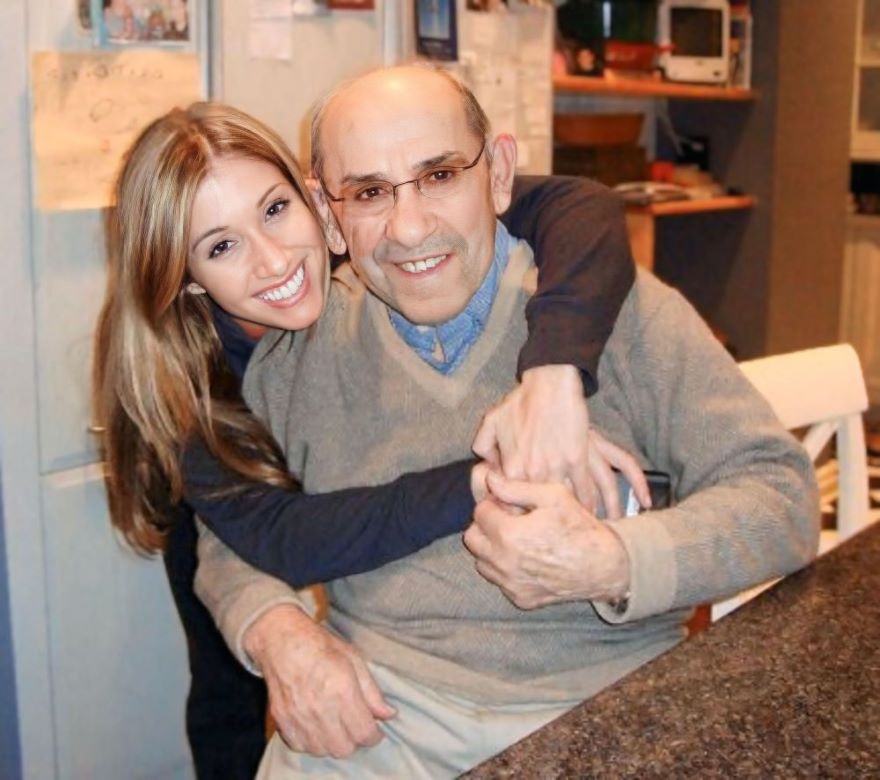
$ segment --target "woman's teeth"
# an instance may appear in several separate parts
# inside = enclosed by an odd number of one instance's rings
[[[400,267],[405,271],[412,274],[419,273],[429,270],[437,266],[446,256],[445,254],[417,261],[409,261],[401,264]]]
[[[302,285],[304,278],[304,266],[303,264],[287,283],[259,295],[257,297],[265,301],[278,301],[288,299],[294,296],[298,291]]]

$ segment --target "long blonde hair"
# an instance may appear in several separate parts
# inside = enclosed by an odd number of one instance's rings
[[[125,156],[115,187],[115,205],[107,212],[106,241],[109,268],[104,302],[97,326],[93,372],[93,405],[106,466],[106,483],[112,522],[132,548],[146,554],[163,549],[167,509],[182,498],[181,458],[187,443],[199,438],[225,467],[253,483],[292,485],[277,444],[241,402],[236,379],[226,365],[207,296],[186,294],[188,242],[192,206],[197,189],[217,157],[236,154],[269,162],[281,171],[315,214],[296,160],[282,139],[259,121],[229,106],[198,102],[185,110],[175,109],[147,126]]]

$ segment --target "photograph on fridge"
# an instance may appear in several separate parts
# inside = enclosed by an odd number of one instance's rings
[[[95,5],[101,8],[96,23],[101,40],[111,43],[172,43],[189,42],[191,37],[191,17],[193,0],[102,0],[98,5],[89,0],[77,0],[77,16],[81,27],[86,31],[96,32]]]

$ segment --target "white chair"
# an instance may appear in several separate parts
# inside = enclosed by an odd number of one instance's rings
[[[856,351],[848,343],[742,362],[740,366],[753,385],[764,395],[784,426],[790,430],[808,428],[801,442],[814,462],[832,438],[836,436],[837,486],[837,529],[822,531],[817,554],[822,554],[851,536],[869,523],[868,476],[862,413],[869,405],[862,371]],[[712,606],[712,621],[717,620],[774,583],[768,582]]]

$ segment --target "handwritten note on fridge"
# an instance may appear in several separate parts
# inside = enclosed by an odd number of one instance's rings
[[[158,116],[176,106],[184,107],[199,98],[201,90],[198,58],[193,54],[142,49],[100,52],[34,52],[32,62],[34,158],[36,166],[37,204],[43,210],[65,210],[101,208],[110,205],[112,184],[124,152],[141,129]]]

